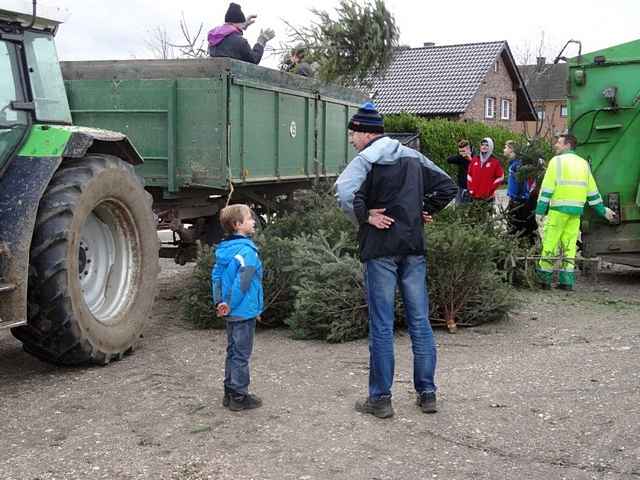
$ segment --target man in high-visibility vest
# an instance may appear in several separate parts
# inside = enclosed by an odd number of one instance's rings
[[[545,215],[542,240],[542,253],[537,269],[538,277],[543,288],[551,288],[554,263],[553,257],[558,255],[560,248],[562,255],[562,262],[558,280],[558,288],[572,291],[575,281],[575,261],[580,224],[580,220],[586,202],[599,214],[610,222],[615,220],[617,214],[604,205],[591,171],[588,162],[573,152],[577,142],[573,135],[567,134],[559,137],[555,145],[557,155],[550,160],[541,187],[536,209],[536,218],[540,226]]]

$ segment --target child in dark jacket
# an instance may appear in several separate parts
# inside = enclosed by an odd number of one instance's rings
[[[263,312],[262,266],[256,246],[249,237],[255,232],[255,221],[251,209],[246,205],[237,204],[226,207],[220,212],[220,223],[228,236],[219,243],[216,249],[216,262],[212,271],[212,293],[217,315],[226,319],[227,351],[225,366],[224,394],[223,405],[234,411],[246,410],[260,407],[262,403],[260,398],[247,392],[250,382],[250,368],[249,363],[252,350],[257,317]]]

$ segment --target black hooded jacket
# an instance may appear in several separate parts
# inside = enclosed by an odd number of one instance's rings
[[[421,255],[425,253],[424,230],[422,219],[423,210],[433,215],[444,208],[456,195],[457,187],[451,178],[432,162],[415,150],[402,146],[398,141],[385,137],[380,137],[363,150],[349,165],[337,181],[338,193],[343,209],[349,210],[349,199],[353,190],[353,213],[359,227],[360,260],[365,261],[380,257],[406,255]],[[395,220],[389,229],[378,229],[368,223],[369,209],[385,208],[384,214]]]

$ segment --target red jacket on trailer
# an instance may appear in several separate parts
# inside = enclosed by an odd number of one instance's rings
[[[478,200],[488,200],[494,198],[496,190],[504,180],[504,172],[499,160],[492,156],[489,157],[483,166],[479,156],[473,156],[468,168],[467,184],[467,188],[471,197]]]

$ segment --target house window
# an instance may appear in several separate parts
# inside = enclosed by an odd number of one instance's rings
[[[496,62],[494,64],[494,72],[497,73],[499,72],[499,62],[497,59]]]
[[[511,118],[512,107],[512,103],[510,99],[502,99],[501,104],[501,120],[510,120]]]
[[[496,112],[496,99],[492,97],[486,97],[485,102],[485,118],[490,119],[491,119],[495,118]]]
[[[538,120],[542,121],[545,117],[545,111],[543,106],[540,106],[536,108],[537,116]]]
[[[563,117],[567,117],[568,115],[568,111],[567,106],[566,104],[562,104],[560,110],[560,116]]]

